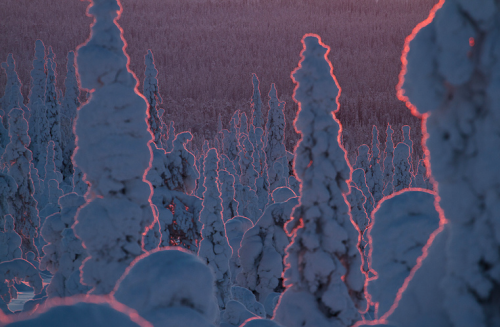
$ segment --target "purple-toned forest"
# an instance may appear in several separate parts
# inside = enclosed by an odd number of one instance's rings
[[[500,0],[337,0],[163,0],[119,0],[53,1],[4,0],[0,3],[1,37],[0,116],[0,326],[297,327],[397,326],[422,327],[500,327],[500,177],[497,173],[500,149]]]

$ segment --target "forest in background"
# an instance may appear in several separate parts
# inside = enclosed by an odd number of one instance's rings
[[[175,121],[177,131],[190,130],[194,135],[193,145],[200,150],[203,139],[213,139],[216,132],[217,117],[220,112],[226,127],[235,109],[240,109],[250,115],[250,98],[252,94],[251,73],[258,74],[264,104],[263,113],[266,118],[269,86],[275,82],[280,100],[285,101],[287,149],[291,152],[298,138],[292,124],[298,107],[291,97],[294,86],[289,74],[296,65],[301,47],[299,40],[306,33],[317,33],[332,50],[329,55],[342,90],[338,117],[344,128],[343,141],[352,162],[359,144],[369,144],[371,140],[371,125],[377,125],[381,133],[380,142],[385,143],[384,130],[389,122],[395,131],[394,142],[401,142],[401,125],[410,125],[413,139],[417,141],[421,138],[420,123],[396,97],[395,89],[401,64],[399,59],[405,38],[417,23],[426,17],[435,0],[396,1],[392,0],[351,0],[221,1],[216,3],[199,1],[122,0],[123,14],[119,21],[128,44],[127,51],[131,61],[130,67],[142,82],[144,78],[144,57],[148,49],[152,49],[159,74],[159,89],[164,100],[165,122]],[[84,15],[88,1],[37,0],[2,0],[0,55],[2,62],[11,51],[14,55],[26,100],[29,89],[29,73],[32,68],[35,40],[39,39],[53,47],[56,57],[59,88],[64,90],[63,77],[66,73],[66,54],[87,39],[91,18]],[[417,146],[414,161],[421,156],[421,147]],[[5,85],[6,75],[1,73],[0,85]]]

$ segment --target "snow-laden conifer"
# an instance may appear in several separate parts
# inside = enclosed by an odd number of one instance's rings
[[[59,198],[63,195],[63,191],[59,187],[58,181],[52,179],[46,181],[45,185],[48,185],[45,191],[47,195],[47,203],[43,209],[39,210],[40,225],[42,231],[47,218],[52,215],[60,212],[60,207],[58,203]],[[47,244],[46,238],[42,235],[43,233],[41,232],[35,243],[36,244],[40,254],[42,253],[42,249],[45,244]]]
[[[203,150],[206,146],[208,151],[208,141],[204,140],[203,146],[202,152],[199,156],[197,164],[197,166],[199,173],[199,177],[197,181],[197,185],[196,194],[199,198],[203,198],[203,193],[205,192],[205,188],[203,184],[204,180],[204,164],[206,153],[207,152]]]
[[[173,149],[173,143],[176,137],[174,121],[171,121],[169,124],[168,133],[168,137],[164,146],[165,149],[167,153],[172,151]]]
[[[234,187],[235,189],[235,199],[238,204],[238,214],[248,218],[254,223],[258,220],[262,212],[259,208],[259,200],[255,191],[250,188],[249,186],[241,184],[238,180],[235,179]]]
[[[196,181],[199,177],[199,173],[195,165],[195,158],[193,154],[186,149],[188,142],[192,140],[192,134],[189,132],[183,132],[176,135],[173,144],[172,151],[166,154],[168,163],[166,164],[171,175],[166,178],[166,184],[169,189],[189,194],[195,190],[196,186]]]
[[[500,136],[498,132],[500,107],[500,56],[498,45],[500,7],[496,1],[485,0],[471,2],[467,1],[447,0],[435,7],[426,24],[422,24],[408,40],[403,57],[403,68],[399,96],[407,102],[415,114],[424,115],[428,137],[426,141],[432,174],[438,185],[439,204],[448,223],[447,245],[438,248],[445,252],[445,274],[439,283],[432,279],[421,279],[422,287],[427,287],[425,283],[437,284],[444,293],[443,307],[453,327],[478,326],[492,326],[500,323],[499,299],[500,289],[500,221],[498,211],[500,200],[498,189],[500,177],[497,172],[500,159]],[[424,311],[418,316],[427,318],[426,326],[445,326]]]
[[[367,186],[365,173],[364,173],[363,169],[360,168],[356,169],[352,172],[352,181],[356,186],[362,192],[366,199],[365,205],[365,209],[367,213],[367,214],[369,218],[375,206],[375,202],[372,195],[369,190]]]
[[[417,172],[416,170],[415,175],[412,181],[413,181],[412,187],[422,188],[432,190],[433,188],[432,182],[431,182],[429,177],[427,174],[427,170],[424,159],[420,159],[418,163]]]
[[[15,193],[17,189],[17,185],[15,181],[9,174],[0,172],[0,230],[3,230],[4,217],[9,214],[8,199],[10,197]]]
[[[236,283],[236,279],[241,270],[241,264],[239,256],[238,251],[240,247],[241,241],[246,231],[253,227],[253,224],[251,220],[245,217],[241,216],[235,216],[225,222],[225,229],[229,244],[232,250],[232,255],[230,261],[230,268],[232,285]],[[221,172],[219,170],[219,175]]]
[[[254,168],[255,168],[259,176],[256,180],[256,193],[258,197],[259,209],[263,212],[265,208],[269,202],[269,193],[270,189],[269,185],[268,172],[266,162],[266,156],[264,150],[264,146],[262,138],[264,133],[262,128],[255,128],[254,128],[253,124],[249,132],[249,138],[254,146],[253,157]]]
[[[430,236],[439,226],[439,215],[435,208],[434,192],[419,190],[409,190],[396,193],[383,199],[373,214],[373,218],[368,231],[370,243],[370,268],[376,274],[376,278],[370,279],[368,283],[367,290],[370,295],[370,300],[376,309],[376,314],[379,318],[386,313],[394,302],[397,293],[412,269],[417,263],[417,259],[422,253],[423,248]]]
[[[259,88],[259,80],[256,74],[252,74],[253,94],[251,99],[252,117],[252,126],[255,128],[264,128],[264,123],[262,111],[262,107],[263,105]]]
[[[228,172],[224,168],[219,171],[219,180],[222,202],[223,209],[222,210],[224,223],[229,220],[238,215],[238,204],[235,199],[234,176]]]
[[[254,166],[254,160],[253,156],[254,148],[252,144],[249,140],[247,134],[242,134],[240,140],[239,146],[240,150],[239,152],[240,166],[240,182],[244,185],[248,186],[254,191],[256,191],[256,180],[259,176]]]
[[[145,75],[143,87],[144,95],[148,103],[149,116],[148,119],[149,126],[154,137],[154,141],[159,147],[161,144],[161,122],[160,118],[158,114],[158,106],[162,104],[163,101],[159,92],[157,75],[158,77],[158,71],[156,68],[154,58],[151,50],[149,49],[145,57]]]
[[[241,111],[240,114],[240,126],[239,131],[240,129],[240,134],[248,134],[248,121],[246,113],[243,111]]]
[[[412,163],[413,147],[413,141],[411,140],[410,133],[410,126],[406,125],[404,125],[403,127],[402,125],[403,143],[405,143],[409,148],[409,153],[410,153],[409,157],[410,167],[412,167]],[[410,170],[413,171],[413,169]]]
[[[72,157],[75,147],[75,135],[73,131],[74,122],[77,114],[77,108],[79,108],[81,104],[79,99],[80,95],[80,91],[77,80],[75,65],[75,55],[73,51],[69,51],[67,57],[67,72],[65,80],[65,90],[64,97],[62,100],[61,125],[61,130],[63,154],[63,169],[62,171],[64,183],[71,186],[74,170],[72,161]]]
[[[359,234],[352,223],[345,197],[349,190],[347,182],[350,178],[350,168],[346,158],[346,153],[339,143],[340,126],[334,115],[338,108],[339,86],[333,74],[332,67],[326,56],[329,50],[319,39],[318,35],[308,34],[302,39],[304,48],[299,66],[291,75],[297,84],[294,93],[294,98],[299,104],[299,111],[295,123],[295,127],[302,137],[295,151],[294,169],[302,184],[299,204],[292,213],[292,219],[284,226],[292,238],[292,242],[286,250],[284,284],[287,288],[281,297],[278,305],[275,310],[275,321],[288,327],[297,326],[350,326],[360,319],[358,309],[365,310],[364,283],[365,277],[361,270],[361,256],[357,247]]]
[[[22,237],[22,243],[23,257],[30,251],[38,255],[38,252],[33,240],[37,237],[40,224],[37,207],[37,203],[33,196],[34,190],[31,174],[30,164],[32,159],[32,154],[28,147],[30,143],[30,139],[28,135],[28,122],[24,119],[22,110],[14,107],[9,114],[9,128],[10,142],[7,146],[2,158],[3,162],[7,163],[8,174],[13,178],[17,185],[17,190],[8,197],[9,212],[15,218],[16,232]]]
[[[15,231],[15,225],[14,218],[10,215],[6,215],[3,220],[2,230],[4,230],[0,232],[0,263],[22,257],[22,252],[20,247],[22,242],[21,238]]]
[[[394,192],[397,192],[403,189],[410,187],[412,178],[410,160],[411,160],[410,153],[410,149],[406,143],[398,143],[395,149],[394,154],[393,163],[394,167],[394,171],[393,182]]]
[[[383,196],[387,196],[393,193],[393,183],[394,167],[393,163],[394,149],[394,144],[392,138],[393,131],[389,123],[386,132],[386,138],[384,160],[383,181],[384,185]]]
[[[147,320],[155,327],[165,326],[202,327],[213,327],[212,323],[219,319],[219,312],[214,294],[214,276],[210,268],[198,257],[180,248],[169,248],[148,253],[135,260],[117,285],[113,294],[116,299],[127,306],[136,310],[139,315]]]
[[[40,132],[47,133],[39,128],[47,126],[42,123],[46,122],[45,105],[45,96],[47,76],[46,71],[45,46],[41,40],[36,40],[35,45],[35,57],[33,61],[33,68],[30,73],[31,77],[30,84],[30,92],[28,96],[29,100],[28,106],[30,111],[29,124],[29,135],[31,139],[30,149],[33,153],[33,160],[36,168],[38,162],[38,158],[40,154],[40,150],[45,150],[44,148],[40,149],[37,147],[41,137]]]
[[[223,310],[230,297],[230,278],[229,261],[232,252],[225,234],[224,223],[222,217],[222,202],[218,185],[218,174],[217,170],[218,164],[218,158],[217,151],[212,148],[207,153],[205,160],[205,176],[204,185],[206,190],[203,195],[203,208],[200,213],[200,222],[204,225],[201,231],[202,237],[198,252],[198,256],[206,261],[208,265],[212,268],[215,274],[216,286],[216,295],[219,307]]]
[[[128,68],[128,57],[124,51],[124,40],[116,21],[121,10],[118,0],[92,0],[88,12],[95,17],[90,39],[78,49],[77,58],[78,73],[82,87],[90,91],[90,100],[79,109],[76,125],[77,147],[73,158],[75,163],[85,173],[85,179],[89,182],[88,201],[78,212],[74,227],[76,235],[81,238],[89,256],[81,268],[83,282],[92,288],[94,294],[108,294],[130,263],[144,251],[141,247],[142,237],[146,230],[155,220],[150,200],[151,194],[151,185],[144,178],[150,166],[151,159],[151,148],[149,144],[152,137],[147,124],[147,101],[136,91],[137,81],[134,75]]]
[[[285,106],[285,102],[278,99],[275,85],[273,82],[269,94],[269,108],[266,126],[266,142],[265,149],[268,171],[268,175],[270,186],[270,192],[271,192],[278,187],[287,185],[278,185],[281,177],[274,169],[274,163],[278,161],[281,157],[286,156],[285,142],[285,117],[284,112]]]
[[[372,134],[372,138],[371,157],[369,167],[366,175],[367,185],[374,199],[375,203],[378,203],[383,196],[383,175],[382,168],[380,164],[380,153],[378,135],[378,131],[377,127],[373,124]]]
[[[56,70],[55,55],[49,46],[47,58],[47,79],[45,99],[45,108],[47,116],[48,128],[49,135],[47,141],[52,140],[54,143],[54,161],[56,169],[60,173],[63,169],[63,157],[61,145],[61,136],[60,107],[56,86]],[[46,178],[45,174],[39,176],[45,180]],[[39,167],[42,167],[41,164],[45,164],[45,161],[39,163]]]
[[[357,169],[360,168],[365,172],[365,174],[368,172],[370,164],[369,151],[369,147],[365,144],[363,144],[358,147],[358,155],[356,159],[355,166],[354,164],[353,169]]]
[[[7,82],[5,87],[4,94],[0,100],[0,108],[4,111],[3,120],[4,127],[8,129],[8,113],[14,108],[20,108],[23,110],[25,117],[29,117],[29,110],[24,104],[24,99],[21,91],[22,85],[20,80],[16,71],[16,66],[15,61],[12,54],[9,52],[6,62],[2,63],[1,66],[5,71],[7,76]]]
[[[366,230],[370,222],[370,220],[365,207],[367,199],[363,193],[356,185],[354,182],[351,182],[350,188],[350,192],[346,198],[350,206],[351,213],[353,221],[357,226],[361,234],[359,247],[363,258],[363,270],[367,272],[369,271],[368,262],[368,249],[367,245],[368,241],[366,235],[367,235]]]
[[[284,289],[282,276],[283,270],[283,258],[285,255],[285,249],[288,245],[290,241],[290,237],[285,233],[284,226],[289,219],[293,209],[298,203],[298,198],[294,197],[284,202],[275,203],[267,207],[265,211],[253,227],[244,234],[239,251],[241,270],[236,278],[238,285],[246,288],[252,291],[259,302],[264,303],[268,295],[273,292],[282,292]]]

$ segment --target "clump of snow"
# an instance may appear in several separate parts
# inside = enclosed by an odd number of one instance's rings
[[[241,303],[245,306],[245,308],[254,314],[261,317],[265,317],[265,313],[264,306],[256,300],[255,295],[249,290],[245,288],[237,286],[232,286],[231,291],[232,299]]]
[[[0,232],[0,263],[3,262],[12,260],[17,258],[21,258],[22,254],[20,247],[22,242],[21,238],[15,231],[15,225],[13,217],[10,215],[6,215],[4,218],[3,232]]]
[[[247,320],[241,325],[239,326],[244,327],[282,327],[274,321],[265,319],[255,318],[251,318]]]
[[[220,326],[221,327],[238,327],[242,325],[246,320],[257,316],[248,310],[243,304],[238,301],[230,300],[227,304],[224,312],[222,316],[222,320]]]
[[[231,276],[231,280],[234,285],[237,276],[241,269],[241,265],[238,253],[243,236],[246,231],[253,227],[253,224],[251,220],[245,217],[241,216],[236,216],[225,222],[225,229],[229,244],[232,249],[232,255],[229,263],[230,267]]]
[[[297,84],[294,93],[294,98],[299,104],[298,116],[295,121],[295,127],[302,137],[295,150],[294,170],[302,184],[299,204],[292,213],[292,219],[286,225],[286,230],[292,238],[292,243],[287,247],[285,261],[284,284],[287,288],[283,294],[275,311],[274,320],[286,326],[350,326],[361,318],[358,308],[365,311],[364,283],[365,277],[361,270],[361,256],[357,247],[359,234],[352,222],[345,196],[350,191],[347,182],[350,178],[351,170],[346,158],[346,152],[340,145],[339,133],[341,128],[333,113],[338,110],[338,100],[340,89],[333,73],[333,69],[326,56],[329,50],[315,34],[306,34],[302,40],[304,48],[299,66],[291,75]]]
[[[368,231],[370,243],[370,256],[369,262],[371,270],[376,274],[375,278],[369,280],[367,288],[371,302],[376,306],[376,315],[381,318],[389,309],[393,303],[398,291],[414,266],[417,262],[417,258],[422,255],[422,250],[430,236],[439,226],[439,215],[435,207],[435,194],[431,191],[420,189],[413,189],[395,193],[381,201],[373,213],[373,218]]]
[[[151,184],[144,179],[151,165],[152,157],[150,144],[152,137],[147,125],[147,100],[137,92],[138,81],[128,68],[129,60],[124,50],[124,40],[116,20],[121,9],[118,0],[93,0],[88,9],[88,14],[95,16],[90,39],[78,48],[77,63],[81,86],[90,91],[90,100],[79,109],[75,129],[77,140],[77,147],[73,158],[75,164],[83,171],[86,181],[90,183],[87,197],[88,201],[78,212],[74,229],[77,236],[81,238],[89,256],[81,267],[83,283],[92,287],[94,294],[108,294],[130,263],[144,252],[141,246],[143,233],[156,221],[151,203]]]
[[[363,144],[358,147],[358,155],[356,159],[355,166],[354,164],[353,169],[362,169],[365,173],[368,171],[370,164],[369,151],[369,147],[365,144]]]
[[[8,202],[8,198],[17,191],[17,185],[15,181],[11,176],[6,173],[0,172],[0,230],[3,230],[4,221],[4,217],[9,214]]]
[[[128,269],[117,285],[113,294],[115,299],[131,308],[135,309],[139,314],[155,326],[208,326],[218,318],[219,314],[217,302],[214,296],[214,275],[210,268],[198,257],[181,248],[171,247],[167,249],[150,252],[136,259]]]
[[[285,202],[289,199],[297,196],[290,188],[286,187],[280,187],[275,189],[272,193],[272,198],[274,203]]]

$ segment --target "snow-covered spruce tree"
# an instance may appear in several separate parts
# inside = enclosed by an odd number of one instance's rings
[[[365,144],[363,144],[358,147],[358,155],[356,159],[355,166],[354,164],[353,169],[356,169],[361,168],[365,173],[366,174],[368,172],[370,164],[369,151],[369,147]]]
[[[73,131],[73,127],[77,112],[77,108],[79,108],[81,104],[79,99],[80,95],[80,91],[76,75],[75,62],[75,55],[73,51],[69,51],[67,57],[67,72],[65,80],[65,90],[64,97],[62,101],[61,124],[62,147],[63,155],[63,169],[62,171],[64,184],[72,185],[72,181],[74,170],[73,164],[71,159],[75,148],[75,135]]]
[[[249,186],[241,184],[236,178],[235,180],[234,186],[235,190],[235,199],[238,204],[238,214],[248,218],[254,223],[258,220],[262,213],[262,212],[259,208],[259,200],[255,191],[252,190]]]
[[[253,155],[254,149],[252,144],[249,140],[247,134],[241,134],[239,145],[240,151],[239,150],[240,172],[240,181],[244,186],[249,186],[251,190],[256,191],[256,180],[259,176],[253,165],[254,160]]]
[[[22,257],[22,252],[20,247],[22,242],[21,238],[15,231],[15,225],[14,218],[10,215],[6,215],[3,220],[2,232],[0,232],[0,263]]]
[[[397,144],[396,148],[395,148],[393,161],[394,169],[393,184],[394,192],[397,192],[403,189],[410,187],[412,178],[410,161],[411,159],[410,154],[410,150],[407,144],[401,142]]]
[[[259,88],[259,80],[256,74],[254,73],[252,74],[253,94],[251,100],[252,116],[252,120],[251,120],[253,128],[264,128],[264,123],[262,111],[262,107],[263,105]]]
[[[399,94],[416,115],[424,115],[428,137],[426,142],[433,177],[438,185],[439,204],[448,223],[444,230],[449,230],[445,246],[438,248],[445,252],[445,274],[439,284],[444,296],[442,306],[453,327],[476,326],[480,327],[500,325],[500,280],[499,193],[500,177],[497,172],[500,159],[500,136],[498,132],[500,107],[500,54],[498,46],[500,7],[498,1],[469,1],[446,0],[439,3],[431,13],[426,23],[421,24],[407,40],[404,53]],[[427,318],[426,326],[439,326],[426,311],[418,313],[418,317]],[[424,288],[426,283],[435,283],[434,279],[421,280]],[[434,245],[429,248],[430,254]]]
[[[192,140],[192,134],[189,132],[183,132],[176,135],[173,144],[172,151],[167,153],[167,167],[171,175],[166,178],[166,185],[171,190],[176,190],[190,195],[196,188],[196,181],[199,177],[199,173],[195,165],[195,158],[193,154],[186,149],[187,143]]]
[[[368,241],[366,235],[366,230],[370,222],[370,220],[365,207],[367,201],[365,196],[361,190],[351,180],[350,191],[346,198],[350,206],[351,214],[354,222],[357,226],[359,230],[361,235],[359,247],[361,252],[363,256],[363,269],[366,273],[369,270],[368,265],[368,260],[367,245]]]
[[[383,192],[383,196],[387,196],[393,193],[393,183],[394,167],[393,163],[394,149],[394,144],[392,138],[393,131],[389,123],[386,132],[386,138],[384,160],[383,179],[384,187]]]
[[[175,139],[176,138],[174,121],[170,121],[168,131],[168,136],[166,142],[167,143],[163,145],[165,150],[167,153],[172,151],[173,149],[173,143]]]
[[[197,180],[197,187],[195,193],[199,198],[203,198],[203,194],[205,191],[205,189],[203,185],[204,177],[204,166],[205,156],[206,154],[202,151],[196,161],[197,161],[197,168],[199,172],[199,177]],[[205,141],[208,145],[208,140],[204,140],[203,148],[205,145]],[[195,154],[195,158],[196,160],[196,156]]]
[[[237,215],[238,204],[235,199],[234,176],[219,166],[219,182],[223,207],[222,211],[223,221],[225,222],[231,219]]]
[[[292,213],[292,219],[285,226],[286,230],[292,237],[292,242],[286,250],[284,280],[285,290],[275,311],[274,320],[287,327],[300,326],[351,326],[362,317],[358,311],[367,309],[364,293],[364,283],[365,277],[361,270],[361,256],[357,246],[359,234],[352,222],[345,196],[349,191],[347,182],[350,178],[350,167],[347,161],[345,150],[341,147],[339,134],[341,127],[334,114],[338,109],[339,86],[333,74],[333,69],[327,58],[329,50],[315,34],[306,34],[302,40],[304,48],[299,66],[291,75],[297,84],[294,93],[294,98],[299,104],[298,116],[295,121],[295,128],[302,136],[295,150],[294,170],[302,184],[299,204]]]
[[[278,99],[275,85],[273,82],[269,94],[269,108],[266,126],[266,143],[265,147],[266,161],[268,169],[268,175],[271,193],[275,188],[285,185],[277,185],[282,177],[274,169],[274,163],[278,161],[281,157],[286,156],[285,141],[285,117],[284,112],[285,106],[285,102]]]
[[[212,323],[219,319],[219,312],[216,299],[214,297],[214,276],[210,268],[198,257],[181,248],[167,248],[169,249],[158,250],[145,254],[134,261],[116,286],[113,294],[114,298],[127,306],[136,310],[139,315],[149,321],[154,326],[213,327]]]
[[[373,124],[372,135],[372,140],[371,157],[369,166],[368,170],[366,174],[367,185],[374,199],[375,204],[379,202],[383,196],[383,180],[382,169],[380,163],[380,153],[378,135],[378,131],[377,127]]]
[[[29,115],[29,110],[24,104],[24,99],[22,95],[21,89],[22,85],[20,80],[16,71],[16,66],[15,61],[12,54],[9,52],[6,62],[2,63],[1,66],[5,71],[7,76],[7,82],[5,88],[4,94],[2,98],[0,98],[0,107],[4,113],[3,119],[3,123],[6,129],[8,129],[8,119],[7,114],[14,108],[21,108],[23,111],[25,116],[28,117]]]
[[[199,247],[198,256],[206,261],[208,265],[212,268],[215,274],[216,295],[219,307],[222,311],[230,298],[230,278],[229,261],[232,252],[225,234],[224,223],[222,217],[222,202],[218,185],[218,174],[217,170],[218,164],[218,155],[216,150],[212,148],[208,152],[205,159],[205,176],[204,185],[206,190],[203,195],[203,208],[200,213],[200,222],[204,225],[201,231],[202,239]]]
[[[427,174],[427,170],[424,159],[420,159],[418,163],[417,171],[416,171],[413,179],[412,180],[412,187],[422,188],[426,189],[433,190],[433,186],[432,182]]]
[[[293,197],[283,202],[275,203],[267,207],[265,211],[253,227],[248,230],[244,235],[238,253],[242,269],[236,278],[238,285],[246,288],[252,291],[259,302],[264,303],[268,295],[275,291],[279,293],[284,291],[282,276],[283,270],[283,258],[285,255],[285,249],[290,242],[290,238],[286,233],[284,229],[285,223],[289,220],[293,209],[298,203],[298,197]]]
[[[370,217],[373,210],[375,206],[375,202],[372,195],[369,190],[367,186],[365,173],[364,173],[363,169],[359,168],[355,169],[352,173],[352,183],[354,183],[357,188],[363,193],[366,199],[365,205],[365,209],[367,213],[368,217]]]
[[[247,134],[248,136],[248,121],[246,113],[242,111],[241,113],[240,111],[240,126],[239,131],[240,129],[240,134]]]
[[[8,174],[14,179],[17,185],[17,190],[8,197],[9,212],[15,218],[16,232],[22,237],[22,244],[21,248],[24,256],[30,251],[34,253],[38,256],[38,252],[33,240],[38,236],[39,223],[40,223],[37,207],[37,203],[33,196],[34,192],[30,166],[32,158],[32,153],[28,148],[30,141],[28,134],[28,122],[24,119],[22,110],[14,107],[9,114],[9,128],[10,142],[7,146],[2,158],[3,162],[7,163]]]
[[[370,252],[369,259],[370,269],[376,274],[376,278],[370,279],[367,285],[367,290],[370,295],[370,300],[375,307],[377,317],[381,317],[389,310],[395,299],[397,293],[412,269],[417,263],[417,259],[422,253],[422,249],[431,235],[439,226],[439,213],[436,211],[434,193],[426,190],[406,190],[401,192],[397,192],[382,200],[373,214],[373,218],[368,231],[370,243]]]
[[[143,88],[144,94],[148,102],[149,107],[149,113],[148,122],[152,133],[153,133],[155,145],[156,143],[160,148],[161,144],[161,121],[158,115],[158,106],[162,104],[163,101],[159,92],[157,76],[158,76],[158,71],[155,66],[154,58],[151,50],[149,49],[145,57],[145,64],[146,68]]]
[[[8,199],[10,197],[15,193],[17,189],[17,185],[15,181],[11,176],[6,173],[0,172],[0,230],[3,230],[4,217],[9,214]]]
[[[266,156],[264,150],[262,138],[264,133],[262,128],[255,128],[252,124],[249,134],[249,138],[254,146],[253,157],[254,168],[255,168],[259,176],[256,180],[256,193],[258,197],[259,209],[263,212],[265,208],[269,202],[269,189],[268,172],[266,162]]]
[[[46,194],[48,195],[47,202],[43,209],[39,210],[40,224],[41,230],[45,224],[46,218],[56,213],[60,213],[60,207],[58,203],[59,199],[63,194],[63,191],[59,187],[58,181],[51,179],[44,183],[47,185]],[[47,244],[46,238],[40,233],[39,237],[35,240],[35,244],[38,249],[40,254],[42,253],[42,249],[45,244]]]
[[[241,265],[238,253],[240,247],[241,241],[246,231],[253,227],[253,224],[251,220],[245,217],[241,216],[235,216],[225,222],[225,229],[229,244],[232,250],[232,255],[230,261],[230,268],[232,285],[236,283],[236,279],[238,274],[241,270]],[[219,177],[221,172],[219,171]]]
[[[63,158],[61,144],[60,104],[59,103],[56,87],[56,69],[55,56],[52,49],[49,45],[47,60],[47,77],[45,105],[49,131],[48,140],[54,141],[54,161],[56,169],[60,173],[63,169]],[[46,164],[44,160],[39,162],[39,167],[43,167],[42,164]],[[45,180],[47,179],[44,173],[40,177]]]
[[[81,284],[79,268],[84,260],[87,256],[87,251],[83,248],[81,240],[75,237],[72,227],[75,221],[75,216],[78,208],[85,204],[85,199],[75,193],[69,193],[60,198],[58,203],[62,212],[58,212],[48,217],[42,228],[41,234],[48,244],[44,246],[43,251],[45,254],[40,263],[40,270],[48,269],[53,275],[47,290],[48,297],[64,297],[78,294],[87,293],[90,288]]]
[[[39,150],[37,145],[40,138],[40,132],[46,132],[39,129],[40,125],[46,127],[42,122],[46,122],[45,105],[45,96],[47,76],[46,71],[45,46],[41,40],[36,40],[35,45],[35,57],[33,61],[33,68],[31,71],[30,92],[28,96],[29,101],[28,106],[30,111],[29,124],[29,135],[32,141],[30,145],[30,149],[33,153],[33,160],[36,168],[38,162]]]
[[[95,17],[89,41],[78,48],[77,63],[81,86],[90,92],[90,100],[79,109],[75,129],[77,140],[77,147],[73,158],[76,165],[84,172],[86,181],[90,183],[86,204],[79,209],[74,227],[75,233],[81,240],[89,255],[81,268],[83,283],[92,287],[92,294],[106,294],[110,292],[127,267],[135,258],[143,253],[141,246],[142,236],[148,227],[154,224],[155,218],[151,204],[151,185],[144,178],[150,166],[151,159],[151,149],[150,144],[152,137],[147,124],[147,101],[137,91],[138,82],[134,75],[128,68],[128,58],[124,50],[125,42],[116,21],[121,10],[118,0],[93,0],[87,12]]]
[[[61,183],[63,179],[61,172],[57,169],[56,162],[56,151],[55,142],[51,140],[48,143],[46,148],[47,150],[46,161],[44,167],[45,175],[45,180],[48,181],[52,179],[58,181],[56,182]],[[46,182],[45,189],[48,189],[48,184]]]

